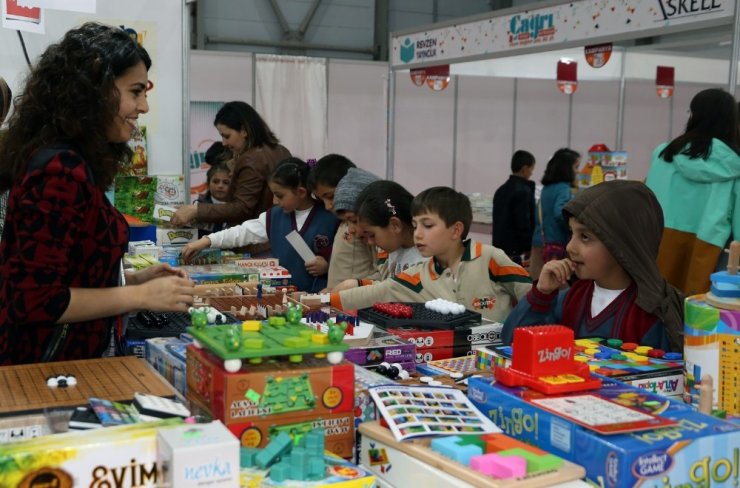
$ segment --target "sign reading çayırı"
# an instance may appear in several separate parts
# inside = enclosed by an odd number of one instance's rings
[[[539,46],[578,43],[594,44],[600,41],[612,41],[616,36],[627,37],[640,37],[641,32],[661,29],[665,32],[696,22],[707,24],[719,21],[732,22],[736,0],[582,0],[562,4],[446,26],[421,32],[394,35],[392,39],[392,52],[391,63],[393,67],[401,67],[425,64],[443,64],[453,59],[479,58],[488,54],[529,49]]]

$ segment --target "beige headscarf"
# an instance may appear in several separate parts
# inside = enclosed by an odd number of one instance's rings
[[[0,125],[2,124],[8,114],[10,110],[11,101],[12,95],[11,91],[4,78],[0,77]]]
[[[562,210],[566,218],[574,217],[596,235],[636,284],[637,292],[636,305],[645,311],[656,316],[664,323],[672,350],[681,351],[683,346],[683,295],[664,279],[656,264],[656,260],[664,226],[663,212],[653,192],[643,184],[638,182],[617,180],[599,184],[579,192]]]

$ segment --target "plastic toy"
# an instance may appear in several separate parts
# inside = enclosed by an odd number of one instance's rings
[[[212,326],[204,328],[191,327],[187,330],[193,335],[195,347],[205,347],[224,360],[224,368],[229,372],[236,372],[241,368],[243,359],[248,359],[250,363],[257,364],[262,362],[265,357],[287,356],[290,362],[302,362],[304,354],[313,354],[320,358],[326,356],[330,364],[339,364],[349,346],[342,341],[343,331],[338,325],[331,337],[295,320],[296,316],[292,313],[290,322],[284,317],[274,316],[263,322],[259,331],[243,331],[243,327],[238,329],[242,338],[239,347],[235,347],[234,338],[235,332],[233,326]]]
[[[524,386],[546,394],[554,394],[595,389],[601,387],[601,380],[591,376],[588,365],[574,360],[575,346],[573,329],[558,325],[544,325],[541,326],[515,328],[513,342],[512,363],[510,368],[496,368],[494,372],[496,380],[507,386]]]
[[[710,276],[711,284],[711,289],[706,295],[706,302],[716,307],[727,310],[733,310],[740,311],[740,274],[737,273],[740,266],[740,241],[734,241],[730,244],[729,251],[729,257],[727,271],[714,273]]]
[[[198,328],[196,329],[201,329],[206,327],[208,323],[207,316],[207,312],[202,309],[193,309],[191,312],[191,318],[193,327]]]
[[[249,468],[256,465],[262,468],[270,468],[269,477],[272,481],[281,482],[288,480],[295,480],[303,482],[310,481],[315,481],[325,478],[327,474],[324,453],[324,432],[320,429],[314,429],[302,437],[298,442],[294,443],[288,434],[282,432],[262,450],[256,449],[242,448],[240,464],[242,468]]]
[[[359,309],[357,313],[359,318],[365,321],[373,323],[387,329],[408,326],[419,326],[427,328],[448,329],[453,329],[459,326],[481,324],[481,314],[468,310],[458,314],[442,313],[426,308],[425,303],[376,303],[371,307]]]
[[[331,320],[327,322],[328,330],[328,336],[330,344],[337,344],[341,343],[344,337],[347,326],[347,322],[335,323]]]

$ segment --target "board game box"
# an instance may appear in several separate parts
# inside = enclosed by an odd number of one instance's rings
[[[600,434],[535,405],[532,401],[548,397],[523,387],[508,388],[496,382],[489,376],[469,378],[468,395],[474,405],[498,425],[506,434],[541,448],[585,467],[588,481],[603,487],[624,488],[638,486],[728,486],[734,486],[737,479],[735,474],[740,452],[740,427],[716,418],[698,413],[689,405],[616,381],[605,379],[602,388],[594,392],[624,406],[640,410],[677,422],[674,426],[641,432],[607,435]],[[595,405],[589,417],[602,415],[602,411]]]

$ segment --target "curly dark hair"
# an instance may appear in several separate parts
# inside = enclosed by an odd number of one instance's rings
[[[78,149],[89,165],[96,186],[105,189],[110,188],[120,164],[130,161],[132,153],[127,143],[108,142],[107,130],[114,122],[119,110],[120,95],[114,81],[131,68],[143,61],[147,70],[151,67],[151,60],[145,49],[120,28],[89,22],[67,32],[59,43],[50,45],[42,55],[27,77],[24,88],[14,101],[14,111],[8,121],[8,129],[0,146],[0,191],[8,189],[23,176],[29,156],[37,149],[56,142],[69,142]]]

